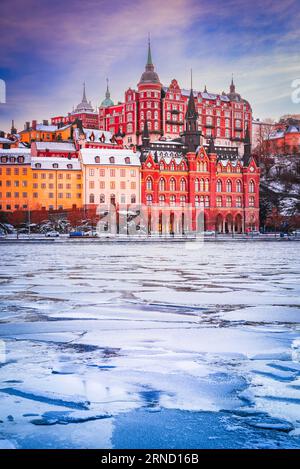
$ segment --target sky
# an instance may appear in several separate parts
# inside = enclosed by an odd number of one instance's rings
[[[190,88],[190,69],[193,68],[193,85],[195,90],[203,90],[206,83],[208,91],[219,93],[228,90],[233,73],[237,91],[252,104],[254,118],[276,118],[287,113],[300,113],[300,104],[294,103],[291,97],[293,91],[292,82],[300,78],[300,0],[173,0],[169,2],[157,0],[31,0],[0,0],[0,81],[0,102],[3,101],[3,80],[6,86],[6,103],[0,103],[0,130],[9,130],[13,118],[19,131],[23,129],[25,121],[48,119],[56,115],[65,115],[82,100],[82,83],[86,82],[87,98],[97,107],[104,98],[107,76],[109,80],[112,99],[116,102],[124,100],[124,92],[129,86],[136,87],[146,62],[148,34],[150,33],[153,61],[162,83],[167,86],[175,77],[181,87]]]

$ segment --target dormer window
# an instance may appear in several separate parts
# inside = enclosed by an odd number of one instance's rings
[[[54,168],[58,168],[58,164],[57,163],[53,163],[52,167]]]
[[[7,161],[7,158],[4,156],[1,157],[1,162],[4,163],[8,162]]]
[[[73,167],[73,165],[71,164],[67,164],[67,168],[70,169],[74,168]]]
[[[100,158],[101,157],[97,156],[95,158],[95,163],[100,163]]]
[[[125,163],[128,164],[130,164],[130,157],[126,157],[125,159]]]
[[[41,163],[35,163],[35,168],[39,169],[40,167],[41,169]]]
[[[109,159],[110,163],[113,164],[115,163],[115,159],[112,155]]]
[[[19,164],[20,163],[24,163],[24,156],[19,156],[18,159]]]
[[[15,162],[15,157],[10,157],[10,162],[13,163]]]

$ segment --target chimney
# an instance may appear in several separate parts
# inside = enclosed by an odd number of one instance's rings
[[[48,120],[43,120],[43,124],[44,126],[48,126]]]
[[[28,121],[25,122],[25,127],[24,128],[25,130],[29,130],[30,128],[30,122]]]
[[[32,129],[35,130],[36,130],[37,125],[37,121],[36,120],[32,120]]]

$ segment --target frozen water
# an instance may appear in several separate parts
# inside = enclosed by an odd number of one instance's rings
[[[266,243],[206,243],[198,250],[188,250],[179,244],[87,244],[78,245],[1,245],[0,304],[0,448],[89,448],[162,447],[177,448],[292,448],[300,446],[300,269],[297,243],[272,242]]]

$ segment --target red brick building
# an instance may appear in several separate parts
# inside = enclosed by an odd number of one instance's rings
[[[121,125],[122,131],[125,135],[125,143],[132,145],[141,144],[141,136],[146,118],[148,123],[148,128],[151,142],[157,140],[162,136],[169,138],[177,138],[184,131],[185,117],[189,95],[189,91],[181,88],[175,78],[169,86],[164,86],[160,81],[153,64],[150,44],[149,42],[147,62],[143,73],[137,86],[137,91],[130,88],[125,92],[125,101],[123,105],[119,104],[117,110],[112,106],[106,105],[104,111],[100,106],[99,115],[99,126],[105,130],[116,128]],[[251,136],[252,116],[252,110],[249,102],[244,99],[236,91],[235,85],[232,78],[229,93],[209,93],[205,85],[203,92],[197,91],[193,93],[196,109],[199,116],[197,125],[204,138],[209,140],[211,136],[219,140],[221,144],[242,147],[242,142],[245,136],[246,127],[248,128]],[[109,120],[103,117],[109,115]]]
[[[230,158],[218,153],[212,137],[207,151],[203,146],[199,147],[200,139],[200,133],[197,126],[198,114],[196,110],[192,90],[191,92],[185,117],[186,126],[181,140],[151,142],[146,120],[143,135],[143,143],[141,149],[141,191],[142,203],[149,206],[160,206],[162,215],[164,208],[174,209],[174,218],[182,217],[180,208],[189,205],[194,209],[194,217],[202,210],[204,214],[204,231],[211,230],[221,233],[240,233],[259,229],[259,183],[260,171],[256,162],[251,155],[251,146],[249,130],[246,131],[243,158],[236,157]]]

